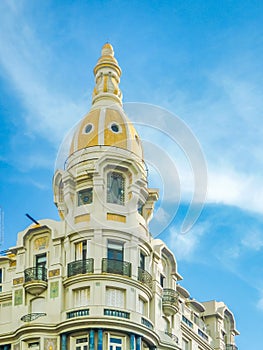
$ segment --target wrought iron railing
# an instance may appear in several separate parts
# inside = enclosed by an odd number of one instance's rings
[[[104,315],[107,316],[111,316],[123,318],[129,319],[130,317],[130,313],[124,311],[113,309],[104,309]]]
[[[166,331],[165,334],[167,335],[174,341],[178,344],[179,342],[179,338],[174,334],[170,332]]]
[[[182,316],[182,321],[187,324],[190,328],[193,328],[193,323],[187,318],[183,315]]]
[[[164,290],[163,288],[162,300],[163,304],[168,304],[166,303],[173,305],[177,303],[178,301],[178,292],[172,289],[165,288]]]
[[[198,335],[200,336],[207,341],[208,341],[209,338],[208,337],[203,331],[198,328]]]
[[[103,258],[102,261],[102,272],[107,273],[117,274],[126,276],[131,277],[131,263],[129,262],[112,259]]]
[[[151,329],[153,329],[153,325],[150,321],[143,317],[141,319],[141,323],[145,326]]]
[[[73,261],[68,264],[68,277],[69,277],[80,274],[93,273],[94,271],[94,260],[93,258],[89,258],[89,259]]]
[[[226,350],[238,350],[238,347],[236,345],[232,344],[226,344]]]
[[[78,309],[80,310],[76,310],[68,312],[67,311],[66,317],[67,315],[67,319],[78,317],[87,316],[89,315],[89,309]]]
[[[152,287],[153,280],[151,274],[140,267],[138,267],[138,280],[143,283],[147,285],[149,288],[153,288]]]
[[[24,322],[29,322],[34,320],[40,317],[45,316],[46,316],[46,313],[31,313],[26,315],[25,315],[21,317],[21,320]]]
[[[24,271],[25,281],[25,282],[34,281],[43,281],[47,282],[47,270],[45,267],[41,266],[37,267],[34,267],[28,268]]]

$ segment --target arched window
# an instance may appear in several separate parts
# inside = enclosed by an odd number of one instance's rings
[[[64,186],[62,180],[60,180],[59,185],[58,194],[58,198],[60,203],[63,202],[64,198],[64,191],[63,193]]]
[[[123,205],[124,205],[125,193],[124,189],[125,187],[125,183],[123,175],[117,172],[109,172],[107,176],[107,202],[112,203]]]

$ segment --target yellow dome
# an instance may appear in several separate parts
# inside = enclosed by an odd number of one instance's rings
[[[140,139],[134,127],[125,114],[122,108],[122,95],[118,85],[120,80],[121,70],[116,59],[114,57],[114,52],[112,47],[108,42],[102,47],[101,55],[94,69],[95,81],[95,87],[93,93],[92,106],[91,110],[82,120],[79,124],[71,142],[70,155],[85,148],[95,146],[112,146],[124,149],[134,153],[142,159],[143,155]]]
[[[111,106],[107,107],[92,110],[85,116],[79,124],[71,142],[70,153],[71,154],[88,147],[97,146],[112,146],[128,150],[141,158],[143,157],[141,142],[137,133],[132,123],[130,122],[122,109],[115,106]]]

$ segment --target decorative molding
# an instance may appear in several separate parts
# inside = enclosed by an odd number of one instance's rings
[[[59,282],[57,281],[53,282],[51,282],[50,285],[50,298],[53,299],[58,297],[59,295]]]
[[[17,278],[13,279],[13,285],[17,285],[25,283],[24,282],[24,278],[22,277]]]
[[[126,223],[126,216],[118,214],[111,213],[107,213],[107,220],[120,222],[125,223]]]
[[[51,277],[55,277],[60,276],[60,269],[52,269],[54,270],[49,270],[48,276]]]
[[[57,339],[55,338],[44,338],[44,350],[57,350]]]
[[[75,224],[79,223],[84,222],[90,221],[90,214],[88,213],[89,214],[85,214],[77,216],[76,215],[74,222],[75,220]]]
[[[19,290],[15,290],[14,295],[14,305],[17,306],[22,304],[23,302],[23,289],[17,289]]]
[[[34,250],[40,251],[39,250],[47,249],[49,244],[49,240],[47,236],[43,236],[45,237],[42,237],[35,239],[34,244]]]

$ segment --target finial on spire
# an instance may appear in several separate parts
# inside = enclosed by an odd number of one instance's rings
[[[101,55],[94,69],[95,81],[96,84],[93,93],[92,106],[97,105],[100,101],[100,105],[107,101],[107,104],[110,100],[111,103],[116,102],[122,106],[122,94],[119,88],[120,77],[121,75],[121,70],[115,57],[113,48],[110,43],[106,43],[102,48]]]
[[[109,56],[114,56],[114,52],[113,48],[111,44],[107,42],[102,48],[102,50],[101,55],[104,56],[111,55]]]

